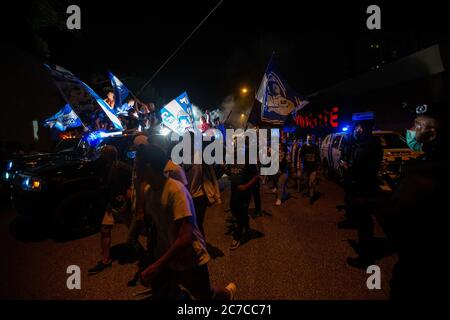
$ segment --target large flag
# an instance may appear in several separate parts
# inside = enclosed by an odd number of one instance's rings
[[[108,72],[110,81],[112,86],[114,90],[115,100],[115,105],[116,107],[120,107],[126,102],[125,100],[129,94],[130,92],[128,89],[115,75],[110,72]]]
[[[160,111],[161,115],[162,123],[170,129],[182,136],[186,131],[186,130],[193,129],[195,130],[195,124],[192,107],[186,92],[185,92],[173,100],[163,107]]]
[[[60,131],[64,131],[69,128],[74,128],[78,127],[83,126],[83,124],[80,119],[72,109],[70,105],[66,104],[60,111],[48,119],[44,120],[44,125],[49,127],[58,129]]]
[[[255,98],[261,103],[261,120],[264,122],[268,122],[274,124],[283,124],[286,120],[288,115],[296,112],[308,104],[308,101],[304,100],[301,96],[291,89],[281,75],[275,63],[273,54],[272,55]]]
[[[75,113],[79,117],[83,124],[92,128],[92,115],[99,110],[105,112],[108,118],[116,128],[122,130],[123,128],[120,121],[106,103],[90,88],[69,71],[59,66],[53,66],[45,65],[49,70],[52,77],[57,87],[65,100],[71,107]]]
[[[95,92],[95,91],[91,89],[88,85],[81,81],[80,81],[85,87],[88,91],[91,96],[96,100],[98,104],[113,124],[116,129],[123,130],[123,127],[120,120],[116,115],[114,110],[99,96]]]

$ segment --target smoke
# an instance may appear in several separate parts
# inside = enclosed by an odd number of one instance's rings
[[[213,122],[217,117],[222,122],[226,121],[226,124],[230,125],[235,128],[244,128],[251,110],[251,99],[247,98],[245,99],[237,97],[233,95],[227,95],[223,100],[219,108],[214,109],[209,111],[210,115],[210,120]],[[193,104],[192,106],[194,118],[195,121],[198,122],[201,116],[204,115],[204,110],[198,106]]]
[[[219,109],[215,109],[211,111],[210,112],[211,121],[214,121],[214,119],[219,118],[220,122],[221,121],[225,120],[223,118],[223,114],[221,110]]]
[[[192,104],[192,108],[194,119],[195,121],[199,121],[200,117],[203,113],[200,108],[201,107],[195,106],[197,105]]]
[[[233,95],[230,95],[226,96],[221,105],[221,107],[222,113],[226,116],[224,117],[228,117],[228,116],[232,110],[236,109],[236,103],[235,99]]]
[[[228,118],[227,123],[228,124],[235,128],[244,128],[251,108],[248,107],[249,103],[248,99],[237,98],[233,95],[229,95],[224,98],[220,108],[225,120]]]
[[[222,112],[221,109],[217,108],[218,109],[210,110],[209,112],[211,121],[214,121],[214,119],[219,118],[221,122],[222,121],[224,120],[223,117],[224,117]],[[195,121],[199,121],[200,118],[204,113],[201,108],[195,105],[192,105],[193,113],[193,114]]]

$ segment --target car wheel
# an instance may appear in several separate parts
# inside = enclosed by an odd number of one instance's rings
[[[104,210],[104,205],[103,198],[99,192],[91,191],[83,191],[71,195],[63,199],[55,211],[53,222],[53,229],[56,236],[64,238],[78,236],[82,236],[99,230],[100,225]]]

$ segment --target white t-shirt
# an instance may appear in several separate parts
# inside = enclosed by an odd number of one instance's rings
[[[164,173],[169,177],[176,180],[181,182],[185,187],[188,183],[185,172],[184,171],[182,167],[176,164],[171,160],[168,160],[168,161],[164,169]]]
[[[190,269],[204,264],[208,262],[210,258],[207,252],[205,241],[197,225],[196,220],[195,211],[192,199],[187,190],[180,182],[169,177],[161,190],[153,190],[149,187],[146,192],[145,197],[145,206],[146,214],[150,215],[153,222],[156,233],[156,242],[155,255],[158,260],[170,247],[175,241],[178,235],[176,225],[177,220],[188,217],[192,217],[193,229],[193,245],[187,248],[173,261],[168,265],[172,270],[181,271]]]

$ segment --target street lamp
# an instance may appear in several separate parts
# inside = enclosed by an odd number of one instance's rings
[[[246,94],[248,93],[248,88],[244,87],[241,89],[241,93],[245,95]]]

